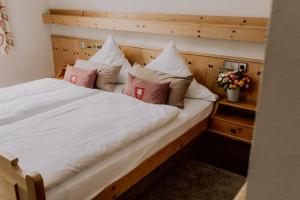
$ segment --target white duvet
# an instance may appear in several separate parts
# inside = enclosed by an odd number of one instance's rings
[[[97,162],[148,134],[174,119],[179,113],[179,109],[165,105],[156,105],[145,103],[136,99],[120,94],[103,92],[98,94],[72,102],[66,105],[20,121],[11,124],[0,126],[0,153],[3,152],[13,154],[19,158],[21,167],[28,172],[37,171],[43,176],[45,183],[46,190],[62,182],[73,175]]]
[[[42,112],[61,106],[74,100],[82,98],[97,93],[95,90],[89,89],[72,84],[65,81],[49,78],[39,80],[14,86],[0,89],[0,126],[18,121]]]

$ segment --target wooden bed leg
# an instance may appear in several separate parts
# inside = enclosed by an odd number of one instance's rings
[[[44,185],[43,180],[41,175],[35,172],[30,175],[25,175],[20,168],[18,164],[18,158],[11,155],[5,154],[7,155],[0,155],[0,200],[46,200]]]

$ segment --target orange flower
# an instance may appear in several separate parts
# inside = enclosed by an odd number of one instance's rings
[[[237,84],[241,87],[243,87],[245,83],[244,81],[241,81]]]

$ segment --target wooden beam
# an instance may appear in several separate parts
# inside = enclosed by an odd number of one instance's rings
[[[263,18],[226,17],[204,16],[206,17],[199,16],[179,15],[157,14],[131,14],[102,12],[80,11],[51,10],[49,14],[43,14],[43,22],[47,24],[56,24],[68,26],[102,29],[126,31],[147,33],[194,37],[201,38],[208,38],[257,42],[264,42],[267,37],[267,19]]]
[[[188,22],[210,24],[232,24],[239,25],[244,26],[242,25],[260,26],[267,27],[269,22],[268,18],[256,17],[243,17],[221,16],[217,16],[195,15],[171,14],[153,13],[135,13],[108,11],[98,11],[76,10],[51,9],[49,11],[50,14],[59,15],[67,15],[80,16],[91,17],[110,18],[125,19],[148,20],[152,21],[183,22]]]

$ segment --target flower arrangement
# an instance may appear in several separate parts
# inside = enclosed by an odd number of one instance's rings
[[[219,87],[224,88],[224,90],[231,89],[236,89],[238,88],[243,89],[247,89],[250,87],[250,83],[251,81],[249,77],[245,75],[246,74],[242,71],[237,70],[235,71],[227,71],[221,70],[217,78],[217,80]]]

